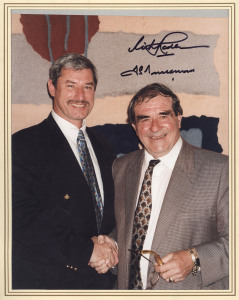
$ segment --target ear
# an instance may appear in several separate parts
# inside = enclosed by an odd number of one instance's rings
[[[182,115],[179,115],[177,116],[179,129],[181,128]]]
[[[56,90],[55,86],[53,84],[51,79],[49,79],[48,82],[48,89],[50,94],[54,99],[55,94],[55,90]]]

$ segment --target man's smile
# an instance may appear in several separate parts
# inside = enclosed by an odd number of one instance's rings
[[[70,105],[76,108],[83,108],[87,106],[88,105],[90,104],[86,101],[70,101],[72,100],[68,101],[68,105]]]
[[[168,134],[163,134],[159,136],[151,136],[150,138],[154,140],[158,140],[163,138]]]

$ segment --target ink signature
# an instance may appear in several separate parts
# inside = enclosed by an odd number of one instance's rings
[[[175,74],[186,74],[195,72],[195,69],[175,69],[165,70],[151,71],[151,67],[149,64],[147,67],[141,66],[136,65],[133,69],[122,72],[120,75],[123,77],[134,75],[140,76],[138,75],[143,75],[146,73],[148,73],[150,75],[156,75]]]
[[[144,40],[145,36],[142,36],[138,41],[133,48],[128,48],[128,52],[138,51],[140,50],[147,51],[150,55],[158,57],[170,56],[176,54],[173,52],[169,53],[169,51],[167,50],[182,49],[205,48],[209,48],[210,46],[209,45],[205,45],[191,46],[184,47],[178,44],[188,39],[188,35],[186,33],[182,32],[172,32],[167,34],[163,38],[160,42],[156,42],[155,38],[151,43],[147,44]],[[175,37],[177,36],[178,38]]]

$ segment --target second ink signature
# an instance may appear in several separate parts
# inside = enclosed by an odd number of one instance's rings
[[[134,75],[140,76],[138,75],[143,75],[146,73],[148,73],[150,75],[156,75],[173,74],[181,74],[181,73],[185,74],[195,72],[195,71],[194,67],[193,69],[176,69],[157,71],[151,71],[151,67],[149,64],[145,69],[145,67],[141,65],[141,66],[136,65],[133,69],[125,71],[120,74],[122,77]]]

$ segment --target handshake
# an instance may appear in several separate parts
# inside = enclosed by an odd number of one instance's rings
[[[98,237],[95,236],[91,238],[94,244],[94,247],[92,255],[89,262],[89,266],[90,266],[96,270],[99,274],[105,273],[110,269],[115,267],[118,263],[118,250],[115,241],[107,236],[103,235],[99,235]]]

